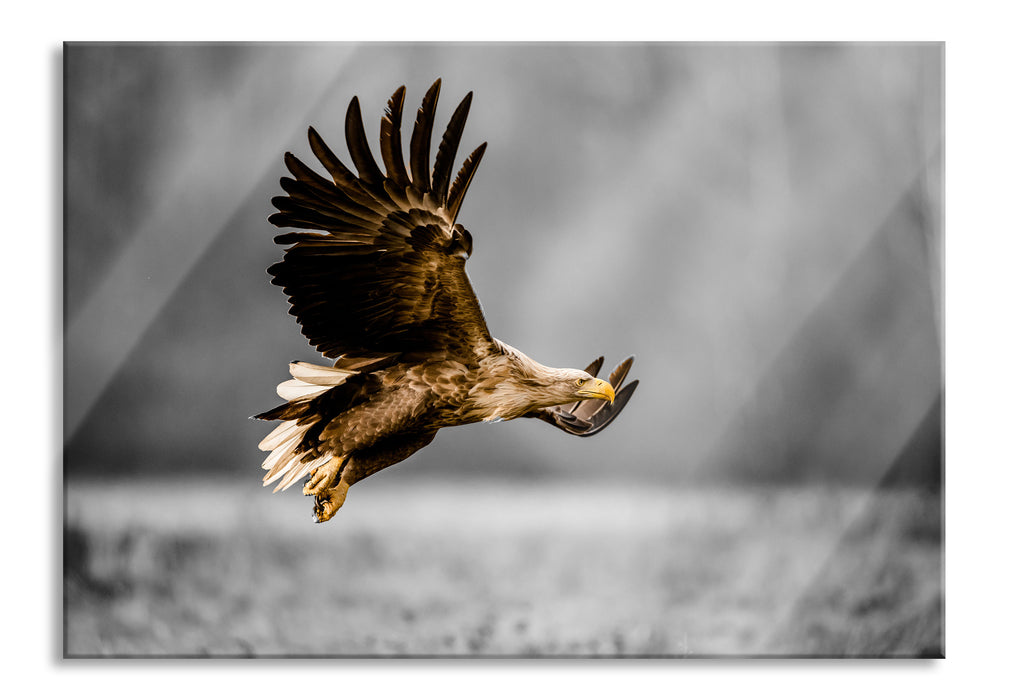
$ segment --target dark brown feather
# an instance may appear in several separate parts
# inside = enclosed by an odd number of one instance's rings
[[[431,189],[435,202],[444,203],[448,192],[449,180],[474,93],[469,92],[458,106],[451,117],[438,150],[433,171]]]
[[[285,165],[298,182],[312,189],[318,195],[325,197],[334,197],[339,196],[340,191],[332,182],[328,181],[321,177],[292,154],[289,152],[285,154]]]
[[[604,356],[600,356],[586,367],[584,371],[594,377],[598,376],[598,374],[604,362]]]
[[[350,187],[356,178],[350,170],[340,161],[313,127],[308,128],[308,138],[312,152],[316,156],[333,178],[335,183],[344,187]]]
[[[484,142],[469,156],[460,170],[448,196],[447,207],[449,220],[454,223],[469,185],[486,149],[488,143]]]
[[[421,192],[430,191],[430,170],[429,161],[434,118],[441,86],[441,80],[437,79],[432,85],[427,92],[418,111],[411,141],[411,171],[414,187]]]
[[[630,369],[635,357],[632,355],[619,364],[610,375],[608,379],[615,392],[619,390]]]
[[[385,179],[373,156],[367,140],[358,99],[355,95],[348,108],[345,124],[346,138],[351,158],[358,171],[358,178],[368,185],[379,185]]]
[[[437,431],[417,433],[403,433],[390,436],[370,447],[354,453],[349,463],[346,467],[345,478],[349,484],[355,483],[390,465],[400,462],[427,445],[434,439]]]
[[[379,223],[382,216],[375,211],[379,205],[374,196],[368,193],[355,181],[351,187],[346,187],[341,190],[334,189],[324,192],[303,182],[285,177],[281,179],[281,186],[290,196],[295,201],[308,206],[323,209],[333,208],[361,218],[373,223]]]
[[[402,85],[393,95],[389,101],[386,113],[381,122],[380,141],[380,147],[388,178],[400,188],[406,188],[410,183],[403,157],[401,139],[401,129],[403,102],[406,88]]]

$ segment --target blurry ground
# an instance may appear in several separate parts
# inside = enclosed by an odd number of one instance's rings
[[[70,481],[65,490],[64,648],[66,656],[257,655],[788,655],[935,656],[943,654],[941,504],[937,495],[910,490],[866,490],[825,487],[744,489],[592,484],[430,481],[390,472],[354,486],[343,510],[327,525],[312,524],[309,500],[292,491],[275,496],[258,486],[220,480],[180,483]]]

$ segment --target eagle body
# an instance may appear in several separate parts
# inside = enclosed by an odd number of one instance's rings
[[[287,247],[283,260],[270,268],[274,284],[282,286],[305,336],[333,365],[291,362],[291,378],[277,388],[286,403],[254,417],[282,422],[258,445],[270,454],[263,463],[266,485],[278,481],[277,491],[308,477],[303,493],[315,496],[314,517],[320,522],[330,519],[343,503],[349,486],[385,467],[400,462],[431,442],[440,428],[523,417],[538,418],[572,434],[586,436],[600,431],[617,416],[637,386],[637,380],[620,388],[633,360],[627,359],[605,380],[597,378],[601,357],[584,370],[548,368],[491,336],[464,266],[473,249],[472,235],[454,219],[487,144],[479,146],[463,165],[450,188],[448,182],[472,97],[469,93],[451,117],[431,170],[429,160],[430,140],[440,80],[425,94],[411,138],[409,172],[402,154],[401,127],[404,87],[394,93],[381,123],[380,146],[386,173],[381,172],[367,144],[357,99],[352,100],[346,119],[347,145],[358,174],[343,165],[314,129],[309,128],[309,144],[331,177],[321,177],[288,152],[284,160],[294,177],[280,180],[287,196],[273,198],[278,211],[269,218],[275,226],[308,229],[279,235],[274,240]]]

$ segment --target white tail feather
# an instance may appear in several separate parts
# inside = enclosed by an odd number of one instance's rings
[[[290,363],[289,369],[292,376],[309,384],[324,386],[333,386],[341,384],[349,377],[359,372],[316,365],[299,361]]]
[[[283,422],[274,428],[275,429],[259,443],[258,449],[265,451],[272,451],[284,443],[296,431],[304,430],[305,426],[298,426],[296,420],[283,421]]]
[[[322,385],[305,382],[299,379],[290,379],[278,385],[277,390],[277,394],[282,398],[291,402],[305,400],[312,398],[329,390],[331,386]]]
[[[313,460],[304,460],[304,454],[295,453],[311,423],[299,425],[297,420],[287,420],[280,424],[259,443],[259,449],[270,452],[262,466],[267,472],[263,480],[264,486],[281,479],[274,491],[285,490],[331,458],[327,453]],[[297,361],[289,364],[289,369],[293,378],[278,385],[277,392],[280,397],[292,403],[307,401],[342,383],[360,372]]]
[[[268,485],[289,474],[292,468],[305,456],[301,454],[293,455],[288,455],[288,459],[275,465],[267,475],[263,479],[264,486]],[[280,488],[279,484],[274,492]]]
[[[263,462],[262,468],[270,473],[263,479],[269,478],[278,472],[279,468],[283,466],[294,452],[301,440],[303,436],[300,432],[294,434],[280,446],[271,452]]]
[[[287,476],[274,490],[274,492],[286,490],[292,485],[304,478],[314,469],[326,463],[330,458],[330,454],[326,454],[314,460],[310,460],[299,464],[291,463],[298,468],[291,469]]]
[[[283,478],[289,474],[292,468],[304,455],[294,455],[290,460],[280,465],[276,472],[264,478],[263,485],[267,486],[278,480]],[[275,487],[273,491],[276,492],[280,489],[283,484],[283,482]]]
[[[274,490],[275,493],[279,490],[285,490],[298,481],[308,475],[316,465],[324,463],[326,459],[324,456],[315,460],[309,460],[304,462],[300,462],[293,460],[288,463],[288,470],[283,479]]]
[[[302,471],[302,463],[293,460],[289,463],[283,478],[279,484],[275,487],[274,492],[285,490],[297,481],[297,477]]]

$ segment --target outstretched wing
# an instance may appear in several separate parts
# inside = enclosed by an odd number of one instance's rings
[[[623,409],[637,388],[638,380],[634,380],[625,386],[622,386],[634,359],[633,355],[622,362],[609,376],[608,380],[616,393],[613,403],[600,399],[590,399],[531,412],[526,417],[538,418],[552,424],[570,434],[585,437],[598,433],[611,423]],[[584,370],[593,376],[597,376],[605,358],[599,357]]]
[[[346,140],[356,175],[337,158],[313,127],[307,132],[311,149],[331,177],[322,177],[289,152],[284,160],[294,178],[283,177],[280,184],[287,194],[271,200],[279,211],[268,218],[276,226],[310,230],[277,235],[275,242],[289,246],[282,261],[268,268],[275,284],[284,288],[305,337],[325,356],[445,350],[460,358],[478,356],[495,348],[464,267],[473,245],[471,235],[455,220],[465,194],[486,147],[483,143],[467,158],[450,188],[449,181],[473,93],[468,93],[451,117],[431,169],[429,165],[431,137],[440,79],[430,87],[418,112],[411,141],[409,173],[402,153],[401,128],[405,87],[394,92],[380,126],[380,152],[386,172],[381,171],[368,146],[357,97],[350,102],[345,121]]]

